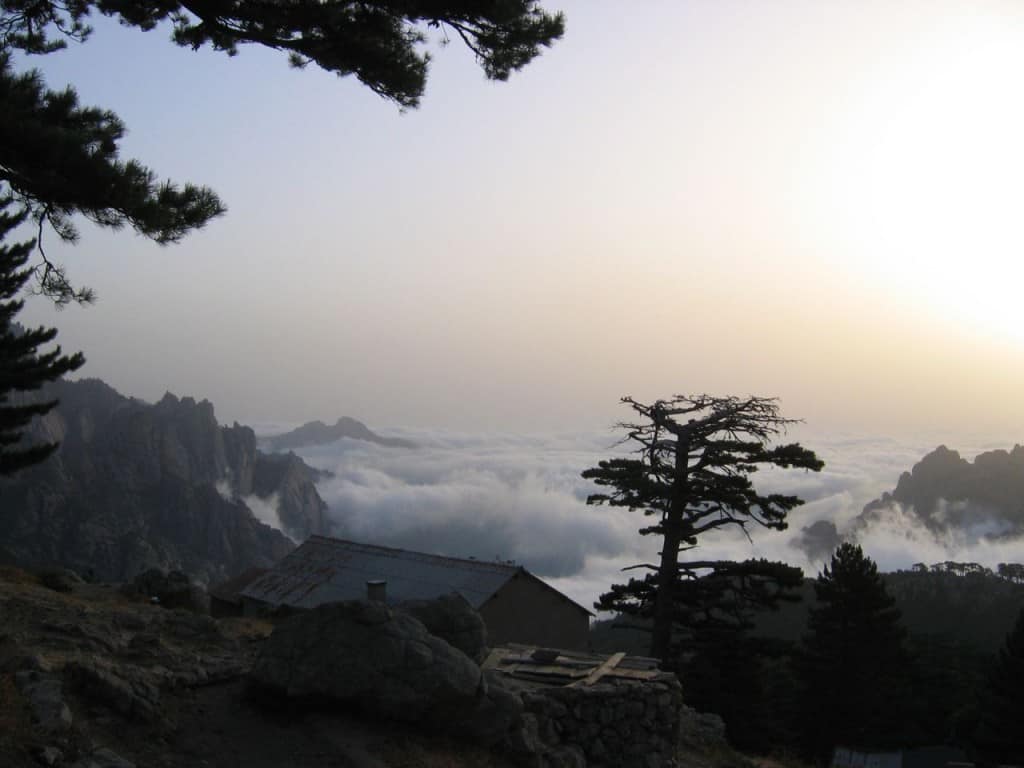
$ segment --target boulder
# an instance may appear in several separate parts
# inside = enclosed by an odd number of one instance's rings
[[[725,732],[726,728],[723,720],[719,715],[712,713],[701,713],[691,707],[683,705],[680,711],[679,743],[685,747],[692,748],[705,749],[709,747],[722,746],[726,744]]]
[[[293,697],[321,697],[360,708],[372,714],[400,720],[442,723],[455,722],[474,710],[486,693],[486,683],[478,666],[460,651],[429,633],[422,623],[406,613],[393,611],[379,602],[349,601],[319,606],[313,610],[298,613],[278,625],[263,646],[250,675],[257,685]]]
[[[478,663],[482,663],[487,654],[487,640],[486,627],[482,619],[464,597],[454,592],[434,599],[409,601],[399,604],[396,609],[414,617],[422,623],[430,633],[444,640]]]
[[[464,715],[459,726],[461,736],[488,746],[492,746],[507,740],[523,727],[524,714],[524,706],[521,694],[507,686],[501,673],[492,670],[484,673],[486,689],[473,711]]]

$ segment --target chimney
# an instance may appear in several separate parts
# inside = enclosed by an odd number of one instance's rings
[[[369,580],[366,582],[367,592],[367,600],[384,603],[386,602],[386,588],[387,584],[386,580]]]

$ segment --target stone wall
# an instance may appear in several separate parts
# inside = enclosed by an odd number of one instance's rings
[[[538,688],[522,691],[523,711],[520,750],[537,756],[535,763],[539,768],[667,768],[673,766],[678,740],[682,700],[680,682],[672,675],[664,674],[653,680],[639,681],[603,681],[591,686]]]

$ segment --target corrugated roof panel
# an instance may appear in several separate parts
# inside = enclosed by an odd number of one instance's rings
[[[241,592],[243,596],[275,605],[310,608],[324,603],[366,598],[366,581],[385,580],[388,603],[434,598],[454,591],[459,593],[475,608],[479,608],[520,570],[519,566],[482,561],[459,559],[376,546],[314,535]]]

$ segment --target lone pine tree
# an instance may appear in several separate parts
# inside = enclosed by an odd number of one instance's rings
[[[727,597],[734,599],[756,589],[762,597],[772,594],[790,576],[774,567],[780,564],[680,561],[681,554],[697,547],[701,535],[723,528],[747,529],[750,524],[776,530],[785,529],[787,512],[804,502],[796,496],[758,492],[750,476],[763,466],[820,470],[824,463],[800,444],[769,445],[794,420],[781,417],[776,399],[759,397],[716,397],[704,394],[675,397],[646,404],[627,397],[622,399],[641,419],[618,425],[627,432],[623,442],[635,444],[635,457],[609,459],[583,472],[583,476],[612,491],[590,495],[586,503],[627,507],[655,518],[654,524],[640,529],[642,534],[661,537],[660,561],[633,566],[649,571],[643,578],[616,585],[598,600],[597,607],[651,619],[652,625],[651,655],[666,661],[671,658],[673,629],[722,618],[729,611]]]
[[[803,718],[805,746],[809,755],[822,759],[837,745],[858,748],[885,748],[902,746],[911,731],[908,719],[909,656],[905,648],[905,631],[900,622],[901,614],[887,590],[874,562],[864,554],[860,546],[844,542],[835,552],[815,583],[817,606],[810,611],[801,667],[806,709]]]

